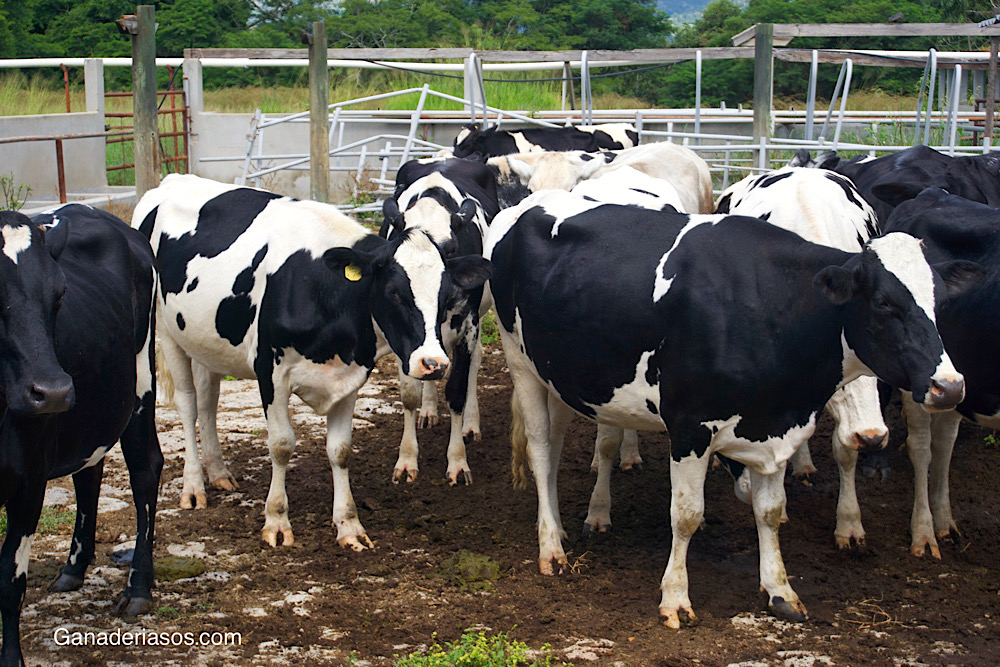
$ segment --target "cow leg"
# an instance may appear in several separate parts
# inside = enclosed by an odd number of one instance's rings
[[[207,498],[198,448],[196,422],[198,416],[196,391],[194,382],[191,358],[167,335],[160,335],[160,345],[174,383],[173,400],[182,422],[185,441],[185,462],[183,474],[184,481],[180,501],[181,509],[203,509],[207,507]]]
[[[952,517],[949,493],[949,473],[951,457],[962,417],[956,410],[932,414],[931,425],[932,434],[931,443],[932,457],[930,471],[930,502],[936,538],[941,539],[949,536],[953,532],[960,535],[957,525]]]
[[[73,479],[77,508],[74,529],[69,556],[59,575],[49,586],[49,590],[59,592],[77,590],[82,586],[87,567],[94,561],[97,514],[100,489],[103,476],[104,458],[99,462],[74,474]]]
[[[265,505],[265,524],[262,530],[262,539],[273,547],[282,546],[291,546],[294,542],[293,532],[288,517],[288,502],[285,485],[287,466],[294,452],[296,443],[294,431],[290,419],[288,404],[290,394],[287,381],[273,381],[273,400],[266,409],[266,416],[268,432],[268,447],[272,465],[272,477]]]
[[[774,615],[784,620],[799,622],[806,620],[808,615],[805,607],[789,584],[780,549],[778,530],[785,505],[784,480],[785,465],[781,465],[778,473],[762,474],[751,469],[751,479],[754,515],[758,531],[760,566],[760,584],[769,596],[769,608]]]
[[[131,489],[136,513],[136,545],[127,583],[115,608],[115,613],[128,621],[134,621],[139,615],[151,612],[154,607],[151,590],[154,585],[153,554],[155,531],[155,520],[160,478],[164,461],[156,433],[154,414],[155,396],[150,391],[141,400],[142,406],[133,415],[121,438],[123,455],[129,472]]]
[[[447,477],[451,486],[456,485],[461,477],[467,486],[472,483],[472,475],[468,465],[464,437],[464,415],[470,392],[474,394],[478,370],[478,364],[473,363],[479,332],[478,326],[469,325],[463,328],[464,335],[459,336],[452,353],[452,366],[445,388],[445,395],[450,411],[450,435],[447,455],[448,461]],[[476,419],[478,431],[478,414]]]
[[[437,388],[435,381],[427,381],[422,383],[422,397],[419,404],[419,410],[417,414],[417,425],[421,428],[431,428],[439,423]]]
[[[636,430],[626,428],[623,432],[623,437],[620,449],[620,469],[624,471],[631,470],[633,467],[641,469],[643,461],[639,453],[638,444],[638,435]]]
[[[549,450],[550,424],[548,389],[538,381],[531,370],[530,363],[519,350],[519,343],[501,328],[500,333],[514,387],[511,434],[512,448],[512,466],[516,479],[520,471],[520,464],[526,458],[535,479],[538,505],[539,571],[544,575],[553,575],[558,567],[559,574],[568,568],[568,560],[562,547],[557,504],[553,505],[549,487],[554,476],[551,472],[551,459]]]
[[[351,547],[355,552],[374,547],[358,517],[357,509],[351,492],[348,466],[352,453],[351,442],[353,414],[357,393],[354,392],[336,403],[327,416],[327,451],[332,470],[334,491],[332,524],[337,530],[337,543],[342,547]]]
[[[238,483],[225,464],[218,435],[217,424],[217,416],[220,391],[221,374],[210,371],[198,362],[192,361],[192,370],[197,396],[198,422],[200,427],[202,462],[210,483],[214,488],[225,491],[235,491],[238,487]]]
[[[416,480],[418,475],[418,446],[416,434],[417,420],[416,412],[421,404],[421,397],[422,385],[435,385],[432,381],[423,382],[407,375],[402,369],[402,362],[397,358],[400,394],[404,409],[403,428],[403,433],[400,445],[398,458],[393,471],[392,482],[397,483],[405,478],[408,483]]]
[[[921,558],[928,548],[934,558],[940,559],[941,555],[934,532],[933,519],[930,508],[928,492],[928,472],[931,460],[931,417],[920,405],[913,401],[912,396],[906,392],[902,392],[903,413],[906,420],[908,433],[906,443],[908,453],[914,472],[914,504],[911,519],[911,554]]]
[[[705,504],[704,491],[708,467],[711,456],[707,450],[699,457],[693,448],[690,454],[678,460],[672,456],[670,463],[671,494],[670,513],[672,532],[671,553],[661,583],[661,601],[659,607],[660,620],[668,627],[675,629],[698,622],[690,601],[686,557],[690,540],[703,521]]]
[[[475,341],[472,351],[471,361],[468,376],[467,391],[464,410],[462,414],[462,438],[477,441],[482,441],[480,425],[480,415],[477,386],[483,355],[483,347],[479,337],[479,329],[477,328]]]
[[[613,466],[612,459],[622,446],[623,429],[605,424],[598,424],[598,430],[595,445],[595,458],[598,463],[598,474],[589,504],[587,517],[585,518],[583,530],[585,536],[589,536],[595,532],[605,532],[611,527],[610,508],[610,479]]]
[[[796,477],[806,477],[818,471],[813,463],[807,440],[802,444],[793,454],[790,460],[792,467],[792,474]]]
[[[2,622],[2,647],[0,651],[0,666],[24,665],[20,644],[19,620],[25,593],[31,546],[42,508],[45,486],[45,477],[33,476],[22,485],[19,493],[13,494],[6,504],[7,516],[7,531],[0,553],[0,618]]]
[[[864,545],[866,536],[861,519],[861,513],[856,492],[855,475],[858,458],[858,452],[843,445],[837,437],[835,428],[832,440],[832,452],[839,471],[839,494],[836,513],[837,521],[834,535],[836,544],[840,549],[851,548],[852,542],[858,546]]]

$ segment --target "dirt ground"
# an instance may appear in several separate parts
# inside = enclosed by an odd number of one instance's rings
[[[644,469],[612,476],[612,532],[585,540],[581,530],[594,477],[589,468],[596,427],[581,419],[573,425],[564,450],[558,486],[573,572],[553,578],[538,575],[535,490],[514,491],[510,483],[508,430],[510,381],[499,349],[488,349],[480,382],[483,441],[468,447],[474,485],[451,487],[444,483],[447,416],[433,429],[420,431],[420,477],[411,485],[390,482],[402,427],[391,365],[383,361],[358,406],[351,477],[360,516],[376,548],[360,554],[338,548],[331,525],[331,474],[325,453],[323,421],[297,405],[299,444],[287,479],[295,546],[272,550],[259,539],[270,472],[264,425],[254,382],[226,381],[219,425],[228,462],[241,485],[237,492],[211,492],[208,510],[178,510],[183,455],[177,413],[160,408],[161,442],[166,457],[158,516],[156,556],[194,556],[205,564],[204,575],[157,584],[157,612],[130,626],[110,616],[128,569],[110,557],[134,538],[134,521],[121,454],[108,460],[97,557],[82,591],[58,595],[45,589],[68,554],[69,535],[42,536],[34,544],[22,629],[28,664],[178,663],[183,664],[381,664],[437,641],[454,640],[470,627],[504,633],[537,649],[548,643],[556,659],[576,664],[627,665],[840,665],[997,664],[1000,651],[1000,533],[992,465],[999,453],[983,442],[987,431],[963,424],[952,470],[952,501],[963,538],[942,545],[943,560],[910,556],[908,528],[912,499],[911,465],[899,446],[906,437],[895,406],[890,408],[892,474],[885,483],[858,477],[859,493],[869,546],[861,552],[838,551],[833,540],[838,475],[829,450],[830,420],[822,420],[811,449],[819,471],[808,485],[787,479],[789,521],[781,530],[783,554],[793,585],[809,609],[810,621],[796,626],[769,618],[757,578],[757,538],[751,510],[734,498],[731,478],[722,469],[709,472],[706,523],[692,541],[689,557],[690,592],[701,625],[677,632],[661,626],[657,619],[658,587],[670,549],[668,452],[653,434],[640,438]],[[239,645],[144,647],[59,645],[70,631],[239,632]],[[503,574],[491,591],[467,592],[441,573],[442,563],[462,549],[499,562]],[[71,484],[67,478],[50,484],[49,504],[72,503]]]

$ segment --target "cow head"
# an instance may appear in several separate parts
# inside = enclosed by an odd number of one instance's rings
[[[453,156],[459,158],[463,158],[478,152],[485,154],[485,151],[481,150],[482,142],[496,131],[496,126],[483,130],[478,123],[472,123],[464,126],[457,136],[454,143]]]
[[[374,280],[371,302],[372,315],[392,350],[401,360],[404,373],[418,379],[427,380],[441,377],[450,363],[440,341],[440,327],[448,310],[447,303],[456,291],[468,291],[482,286],[491,275],[491,264],[480,256],[447,258],[425,231],[407,229],[373,253],[358,253],[362,272],[371,270]]]
[[[63,230],[49,232],[55,239],[52,251],[46,247],[44,231],[22,214],[5,211],[0,213],[0,399],[13,413],[30,415],[63,412],[72,407],[75,398],[72,380],[59,364],[55,349],[56,316],[66,289],[65,278],[52,253],[58,254],[66,242]]]
[[[946,298],[963,292],[978,281],[982,269],[970,262],[952,262],[932,267],[926,261],[920,241],[906,234],[892,233],[870,240],[861,253],[854,255],[842,266],[829,266],[815,275],[814,283],[833,303],[846,307],[843,337],[847,355],[845,367],[855,358],[877,376],[891,385],[912,393],[914,400],[929,410],[953,409],[964,397],[964,378],[955,368],[944,347],[936,327],[935,310]]]
[[[548,151],[536,153],[527,153],[508,156],[509,171],[532,192],[543,190],[569,190],[582,181],[592,178],[607,162],[603,153],[596,158],[591,154],[583,152],[565,152]]]

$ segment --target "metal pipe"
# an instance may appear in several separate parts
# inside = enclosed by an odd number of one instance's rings
[[[701,94],[702,72],[702,52],[700,49],[696,51],[696,75],[695,98],[695,133],[700,133],[701,109]],[[699,142],[696,139],[696,144]]]
[[[949,155],[955,156],[955,147],[957,135],[957,110],[959,102],[960,92],[960,86],[962,74],[962,69],[961,65],[956,65],[954,71],[951,94],[949,113],[950,132],[949,137]]]
[[[927,105],[927,115],[924,122],[924,137],[923,142],[926,146],[930,144],[931,110],[932,112],[934,101],[934,91],[936,80],[937,58],[937,54],[936,50],[932,48],[929,52],[929,65],[930,69],[928,86]]]
[[[808,86],[806,115],[805,138],[810,141],[813,138],[814,128],[814,115],[816,98],[818,75],[818,51],[813,49],[810,70],[810,77]]]
[[[837,121],[833,143],[833,148],[836,149],[839,142],[845,112],[849,89],[851,82],[853,70],[853,64],[851,59],[845,59],[843,68],[846,72],[844,87],[842,92],[841,103]]]
[[[65,172],[64,164],[63,145],[61,139],[57,139],[55,142],[57,169],[58,188],[60,203],[67,203],[66,191]]]

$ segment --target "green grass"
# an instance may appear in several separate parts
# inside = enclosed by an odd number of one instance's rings
[[[484,346],[492,346],[498,344],[500,340],[498,328],[498,324],[494,310],[490,309],[482,319],[480,327],[481,333],[481,341]]]
[[[553,659],[549,645],[544,645],[540,651],[531,651],[526,644],[511,639],[502,633],[488,635],[482,631],[474,631],[469,629],[457,640],[443,644],[436,642],[426,650],[419,650],[405,656],[394,655],[394,666],[399,667],[453,667],[457,666],[480,667],[546,667],[569,664]]]
[[[75,511],[66,508],[56,507],[43,507],[36,531],[36,535],[59,534],[69,532],[75,521]],[[0,536],[6,535],[7,525],[6,509],[0,508]]]

